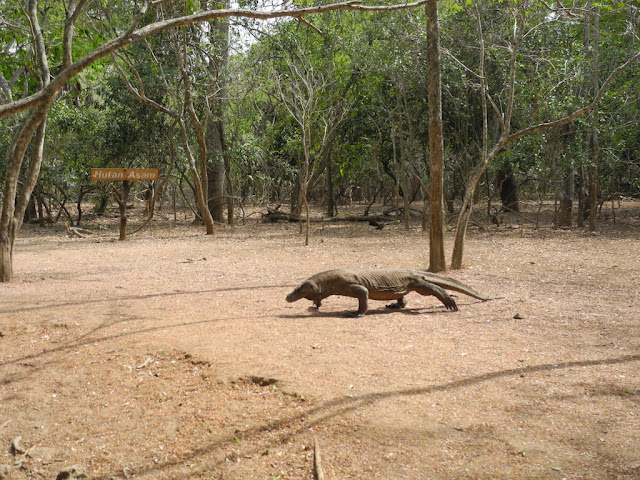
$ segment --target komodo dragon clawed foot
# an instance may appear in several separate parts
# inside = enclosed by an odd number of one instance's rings
[[[458,311],[457,303],[445,289],[454,290],[484,301],[491,298],[477,292],[470,287],[451,278],[423,271],[405,270],[374,270],[355,272],[344,270],[329,270],[314,275],[306,280],[286,297],[287,302],[294,302],[303,298],[310,300],[319,308],[322,300],[332,295],[346,296],[359,299],[358,310],[348,315],[354,317],[360,317],[368,311],[368,300],[396,300],[396,302],[386,306],[393,309],[402,309],[406,304],[405,295],[411,292],[416,292],[424,296],[434,296],[442,302],[446,309],[453,311]]]
[[[406,306],[406,301],[405,297],[400,297],[396,302],[391,304],[387,304],[385,307],[389,309],[395,309],[393,310],[405,308],[404,307]]]

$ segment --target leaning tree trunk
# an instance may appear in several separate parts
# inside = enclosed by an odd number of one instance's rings
[[[46,103],[30,112],[25,118],[21,127],[17,132],[7,152],[7,166],[2,199],[2,212],[0,216],[0,282],[10,282],[13,278],[13,251],[16,238],[20,230],[29,201],[37,180],[42,162],[46,125],[46,120],[48,111],[55,100],[55,94]],[[20,192],[18,188],[20,171],[27,149],[33,140],[30,162]]]
[[[463,199],[463,203],[458,218],[452,256],[452,269],[460,269],[462,266],[462,262],[464,247],[464,241],[469,222],[473,209],[474,200],[473,198],[476,187],[484,172],[488,161],[478,163],[471,172],[467,182]]]
[[[210,235],[214,233],[214,221],[208,207],[208,185],[206,133],[199,119],[194,105],[190,77],[186,67],[187,56],[186,53],[186,46],[187,40],[183,32],[182,45],[176,45],[174,49],[180,72],[183,83],[185,107],[196,135],[198,150],[198,163],[197,165],[191,151],[185,123],[181,116],[177,117],[183,148],[187,157],[192,175],[200,212],[205,224],[206,234]]]
[[[24,215],[39,175],[42,162],[45,136],[47,115],[56,98],[56,92],[50,92],[40,107],[34,109],[26,115],[21,125],[17,130],[7,151],[7,161],[4,187],[2,197],[2,211],[0,215],[0,282],[12,281],[13,275],[13,254],[15,241],[24,220]],[[42,90],[50,84],[50,73],[42,30],[38,19],[37,2],[28,0],[25,4],[34,42],[34,52],[37,65],[38,87]],[[67,67],[71,60],[68,42],[73,33],[73,23],[76,18],[68,17],[65,22],[62,69]],[[18,191],[19,176],[24,157],[33,139],[31,158],[21,189]]]
[[[458,218],[452,256],[451,269],[460,269],[462,266],[462,261],[464,248],[464,244],[466,233],[473,209],[475,189],[485,170],[491,159],[495,157],[499,151],[500,146],[505,139],[507,133],[503,128],[502,137],[490,155],[487,155],[488,145],[488,122],[487,105],[488,87],[484,67],[485,56],[484,45],[484,37],[477,4],[474,3],[476,12],[475,12],[477,24],[478,36],[480,42],[479,69],[479,73],[482,93],[481,97],[482,111],[482,143],[481,152],[482,160],[471,171],[465,186],[462,206]]]

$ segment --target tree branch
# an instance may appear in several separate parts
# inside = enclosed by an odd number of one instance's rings
[[[72,56],[72,43],[75,23],[88,0],[72,0],[69,5],[65,22],[63,37],[63,59],[61,67],[63,70],[72,64],[73,61]]]
[[[5,104],[0,106],[0,118],[4,118],[35,107],[44,103],[53,96],[73,77],[98,60],[134,42],[146,38],[151,35],[174,28],[217,18],[223,18],[236,17],[240,18],[269,19],[290,17],[295,18],[300,18],[304,16],[338,10],[345,10],[369,12],[387,12],[415,8],[438,0],[420,0],[412,3],[384,6],[369,6],[361,5],[359,0],[354,0],[345,2],[293,10],[280,9],[268,12],[263,12],[244,9],[231,9],[209,10],[190,15],[159,21],[133,31],[141,17],[137,16],[129,30],[122,35],[102,45],[61,71],[47,86],[36,93],[19,100]],[[153,7],[167,3],[162,0],[149,4]]]
[[[171,117],[177,119],[180,115],[176,112],[147,97],[144,90],[144,85],[140,76],[136,68],[124,57],[117,52],[114,52],[114,55],[121,59],[128,67],[136,78],[140,90],[136,90],[131,84],[125,73],[122,69],[118,62],[114,60],[113,62],[127,88],[140,103],[148,105],[154,108],[154,109]]]
[[[572,121],[576,118],[596,108],[598,104],[608,87],[615,78],[619,74],[633,63],[640,60],[640,51],[623,64],[619,66],[611,72],[598,91],[590,104],[578,109],[570,114],[554,121],[540,123],[526,128],[507,137],[505,145],[524,136],[539,130],[563,125]]]

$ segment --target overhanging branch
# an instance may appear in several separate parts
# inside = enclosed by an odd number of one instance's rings
[[[60,89],[73,77],[98,60],[134,42],[146,38],[151,35],[174,28],[217,18],[227,18],[231,17],[261,19],[262,20],[287,17],[300,19],[304,16],[339,10],[344,10],[368,12],[388,12],[416,8],[438,0],[421,0],[414,2],[395,5],[379,6],[372,6],[362,5],[360,0],[352,0],[347,2],[290,10],[275,10],[267,12],[256,11],[245,9],[232,9],[210,10],[189,15],[156,22],[133,31],[128,31],[121,36],[105,43],[63,70],[54,78],[48,86],[25,98],[6,104],[0,105],[0,118],[4,118],[38,106],[57,94]],[[149,7],[154,7],[167,2],[161,1],[150,3]]]
[[[596,108],[602,97],[611,83],[618,75],[632,64],[640,59],[640,51],[624,63],[612,71],[597,92],[593,100],[590,104],[578,109],[566,116],[556,120],[537,124],[526,128],[508,136],[505,145],[522,137],[539,130],[551,128],[569,123],[578,117]]]

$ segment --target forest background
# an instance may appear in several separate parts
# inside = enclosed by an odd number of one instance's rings
[[[386,5],[245,2],[238,4],[168,1],[111,3],[74,0],[67,3],[1,1],[3,63],[0,68],[0,144],[3,205],[0,226],[0,278],[12,279],[13,246],[23,221],[83,223],[83,203],[92,202],[94,214],[104,212],[114,194],[122,212],[121,239],[126,238],[126,206],[131,197],[149,201],[149,220],[157,201],[188,206],[212,234],[215,222],[231,222],[246,204],[289,204],[294,218],[301,216],[309,201],[323,205],[329,218],[338,213],[340,203],[363,202],[365,216],[374,202],[389,205],[408,222],[412,202],[428,197],[433,164],[428,93],[429,68],[426,2],[397,7]],[[640,17],[637,3],[616,1],[563,3],[471,1],[438,3],[442,116],[444,199],[450,220],[457,223],[452,268],[460,268],[464,237],[474,203],[486,199],[485,213],[497,224],[503,211],[519,212],[518,196],[554,203],[553,225],[565,227],[588,220],[591,231],[596,229],[596,208],[601,201],[639,193],[640,138],[638,72]],[[160,180],[155,183],[90,183],[91,167],[159,168]]]

